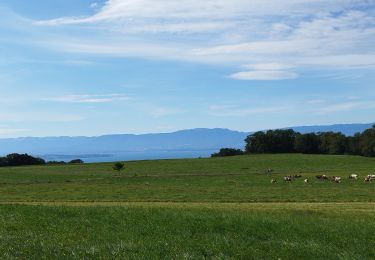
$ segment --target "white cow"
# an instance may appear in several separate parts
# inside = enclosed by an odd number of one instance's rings
[[[307,177],[305,180],[304,178],[304,183],[309,183],[309,179]]]
[[[292,176],[285,176],[284,179],[285,182],[292,182]]]
[[[375,180],[375,175],[367,175],[365,179],[366,182],[371,182],[369,181]]]
[[[358,175],[356,174],[351,174],[350,176],[349,174],[349,179],[352,179],[357,180],[358,179]]]
[[[334,182],[339,183],[341,182],[341,177],[334,176],[333,179]]]

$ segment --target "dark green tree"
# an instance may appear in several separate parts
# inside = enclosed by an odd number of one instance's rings
[[[118,172],[120,173],[121,171],[125,169],[125,164],[120,162],[118,162],[114,164],[113,169]]]
[[[353,136],[348,136],[347,139],[347,143],[346,152],[351,155],[362,155],[361,146],[361,134],[359,133],[357,133]]]
[[[375,125],[370,129],[368,129],[361,134],[360,140],[361,152],[363,156],[372,157],[374,157],[375,155]]]
[[[290,153],[294,152],[294,144],[297,133],[291,129],[284,130],[270,130],[266,132],[257,132],[249,136],[245,139],[246,145],[245,149],[247,153]]]
[[[314,133],[310,133],[306,134],[298,134],[295,139],[295,148],[296,152],[300,153],[309,154],[318,154],[320,151],[320,140],[319,136]]]
[[[331,155],[340,154],[345,154],[347,145],[347,140],[345,135],[341,133],[329,132],[325,132],[323,133],[319,133],[320,139],[321,140],[320,147],[320,152],[324,154],[333,154]]]

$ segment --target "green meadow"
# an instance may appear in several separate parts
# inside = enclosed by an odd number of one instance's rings
[[[143,161],[126,162],[126,170],[119,174],[112,169],[112,163],[52,166],[7,167],[0,170],[0,258],[15,259],[183,259],[375,259],[375,184],[362,181],[367,174],[375,174],[375,159],[355,156],[340,156],[283,154],[279,155],[254,155],[222,158]],[[343,177],[342,183],[325,182],[314,179],[317,174]],[[289,183],[284,183],[282,177],[290,174],[299,174],[304,177]],[[348,176],[355,173],[360,176],[359,181],[349,180]],[[278,183],[270,184],[271,178],[276,178]],[[265,172],[268,168],[274,169],[270,175]],[[309,178],[311,183],[304,183],[303,178]]]

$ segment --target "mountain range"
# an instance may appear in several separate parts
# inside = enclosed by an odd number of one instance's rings
[[[34,155],[40,156],[47,160],[63,160],[65,161],[76,158],[80,158],[88,162],[149,159],[174,158],[206,157],[223,147],[244,148],[244,139],[252,132],[242,132],[219,128],[211,129],[200,128],[198,129],[183,130],[171,133],[147,134],[138,135],[130,134],[104,135],[105,136],[89,137],[84,136],[76,137],[69,137],[65,136],[57,137],[28,137],[0,139],[0,154],[3,155],[14,152],[21,153],[28,153]],[[315,132],[324,132],[328,131],[341,132],[347,135],[351,135],[369,128],[374,124],[341,124],[339,125],[305,126],[289,127],[284,129],[292,129],[298,132],[304,133]]]

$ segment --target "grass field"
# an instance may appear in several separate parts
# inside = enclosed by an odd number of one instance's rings
[[[226,259],[231,258],[254,259],[375,259],[375,183],[363,183],[363,176],[375,173],[375,159],[361,157],[288,154],[290,155],[258,155],[227,158],[127,162],[124,174],[118,174],[111,169],[112,164],[101,164],[0,168],[0,258],[43,259],[59,258],[64,259],[127,258],[132,259],[190,259],[205,258]],[[317,181],[313,178],[317,173],[346,177],[341,184]],[[299,174],[312,179],[309,184],[303,183],[303,178],[290,183],[282,183],[282,177],[288,174]],[[346,178],[351,172],[361,175],[360,181],[351,181]],[[271,176],[264,173],[267,168],[275,169]],[[271,185],[270,178],[277,178],[279,183]]]
[[[47,166],[0,168],[0,202],[35,201],[131,201],[140,202],[144,201],[199,202],[347,202],[368,202],[375,201],[375,185],[363,182],[363,177],[368,174],[375,174],[375,159],[371,158],[343,156],[309,155],[253,155],[228,158],[173,160],[129,162],[124,173],[120,175],[112,170],[112,164],[95,164],[56,166]],[[316,181],[313,177],[317,174],[338,175],[346,178],[341,184],[337,184]],[[305,177],[311,177],[311,183],[307,185],[303,183],[303,178],[291,183],[282,183],[283,175],[300,173]],[[347,176],[352,173],[356,173],[362,176],[360,181],[348,181]],[[270,184],[271,177],[279,178],[279,183],[275,185]],[[272,176],[268,176],[264,171],[269,168],[275,169]]]

